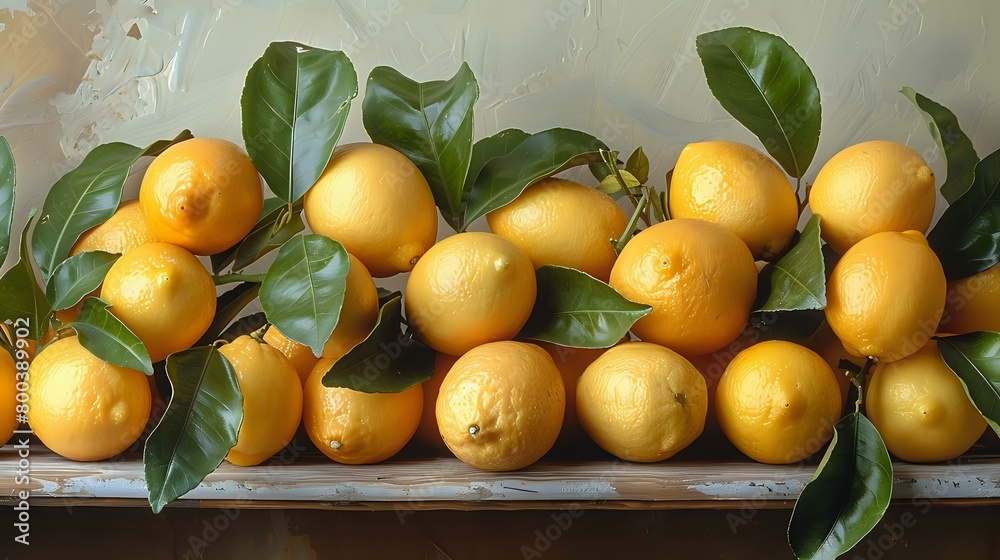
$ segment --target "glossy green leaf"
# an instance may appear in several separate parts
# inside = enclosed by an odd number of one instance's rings
[[[931,135],[946,158],[947,168],[947,177],[939,189],[947,202],[951,204],[967,191],[973,182],[976,164],[980,161],[972,142],[960,127],[957,117],[947,108],[920,94],[910,87],[904,87],[900,92],[917,107],[928,126]]]
[[[209,345],[216,341],[233,321],[243,310],[249,304],[258,297],[261,284],[254,282],[242,282],[218,297],[215,316],[209,327],[195,346]]]
[[[767,299],[757,311],[788,311],[824,309],[827,303],[826,294],[826,276],[825,263],[822,249],[820,217],[814,214],[810,219],[800,235],[797,243],[780,259],[775,263],[769,275],[770,290]]]
[[[247,73],[241,100],[243,135],[248,154],[274,194],[286,202],[297,202],[315,183],[325,169],[343,132],[352,100],[358,93],[357,75],[349,58],[343,52],[325,50],[291,42],[272,42]]]
[[[21,233],[19,261],[4,273],[0,280],[0,322],[28,321],[29,338],[39,341],[47,330],[52,308],[43,289],[39,284],[33,269],[27,242],[28,234],[36,209],[32,209],[29,213],[28,219]]]
[[[0,135],[0,266],[4,263],[9,252],[15,196],[16,176],[15,162],[7,140]]]
[[[213,345],[176,352],[167,358],[166,371],[172,389],[170,401],[162,419],[147,440],[144,451],[144,469],[150,504],[154,513],[159,513],[164,506],[193,489],[209,474],[216,469],[237,441],[238,432],[243,419],[243,398],[233,366]]]
[[[31,244],[33,254],[45,285],[58,265],[68,257],[71,249],[82,233],[106,221],[118,208],[126,180],[132,167],[140,157],[157,155],[171,145],[192,137],[186,129],[176,139],[159,141],[144,149],[122,143],[102,144],[93,149],[76,168],[65,174],[54,184],[45,197],[39,221],[33,232]]]
[[[400,392],[433,376],[435,360],[435,351],[401,331],[402,314],[400,293],[396,292],[380,306],[376,325],[367,338],[353,348],[336,362],[323,378],[323,385],[330,387],[344,387],[367,393],[387,393]]]
[[[471,189],[461,228],[462,232],[476,220],[489,212],[512,202],[531,184],[541,179],[572,167],[603,161],[600,151],[609,149],[602,141],[586,133],[568,129],[556,128],[534,134],[520,143],[507,155],[493,158],[484,165]]]
[[[85,301],[77,319],[71,326],[77,333],[81,345],[99,359],[112,364],[141,371],[147,375],[153,375],[153,368],[150,356],[139,338],[108,310],[109,303],[98,298],[91,297]]]
[[[288,206],[286,202],[278,198],[268,198],[263,201],[261,213],[254,227],[241,242],[225,250],[210,257],[213,274],[218,274],[234,262],[238,251],[246,245],[255,245],[262,248],[267,242],[270,234],[275,227],[277,222]],[[256,240],[249,242],[251,238]],[[241,270],[234,267],[234,270]]]
[[[532,135],[519,129],[511,128],[481,139],[473,145],[471,160],[463,191],[463,205],[467,204],[470,193],[475,182],[485,165],[494,158],[506,156]]]
[[[279,248],[286,242],[304,230],[305,226],[300,213],[294,213],[289,215],[286,222],[282,224],[277,224],[269,231],[255,231],[250,233],[238,247],[233,265],[233,270],[242,270],[268,253]]]
[[[944,360],[962,381],[971,399],[995,432],[1000,435],[1000,332],[973,332],[963,335],[938,338],[938,347]]]
[[[736,27],[700,34],[696,40],[696,47],[703,64],[709,88],[725,110],[757,136],[765,148],[792,177],[802,178],[815,154],[820,134],[821,116],[820,94],[815,78],[806,63],[790,45],[778,36],[744,27]]]
[[[760,342],[770,340],[803,341],[812,336],[822,325],[825,319],[825,312],[821,310],[798,310],[792,311],[764,312],[760,311],[751,313],[750,322],[754,342]]]
[[[648,181],[649,175],[649,162],[641,146],[630,155],[625,165],[625,169],[638,180],[640,184],[644,184]]]
[[[927,236],[928,242],[939,258],[949,281],[965,278],[986,270],[1000,261],[1000,187],[1000,149],[989,155],[976,165],[973,185],[947,209]]]
[[[71,257],[57,265],[46,289],[46,295],[54,310],[63,310],[72,307],[78,303],[88,294],[92,292],[101,285],[109,269],[118,259],[121,255],[98,251],[80,253]]]
[[[337,324],[343,304],[350,261],[347,251],[340,243],[318,234],[293,237],[279,249],[278,256],[265,275],[260,291],[259,299],[269,321],[279,329],[281,333],[290,339],[309,346],[316,356],[320,356],[323,348]]]
[[[621,340],[637,320],[651,312],[650,306],[629,301],[610,286],[582,272],[566,267],[545,265],[536,269],[537,293],[535,307],[518,337],[554,343],[563,346],[586,348],[608,348]]]
[[[846,552],[863,539],[882,518],[890,502],[893,480],[892,467],[888,453],[880,435],[867,418],[856,412],[846,416],[836,424],[833,438],[811,481],[804,488],[795,504],[788,530],[789,544],[799,559],[832,559]]]
[[[365,128],[373,141],[393,148],[407,156],[420,170],[427,181],[442,215],[451,226],[458,229],[464,188],[469,171],[473,147],[473,107],[478,98],[479,90],[475,77],[467,64],[463,63],[456,74],[448,80],[420,83],[410,79],[391,67],[381,66],[374,68],[368,78],[363,106],[363,120]]]

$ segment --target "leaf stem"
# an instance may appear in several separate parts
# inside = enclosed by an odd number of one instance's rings
[[[855,405],[855,413],[859,413],[861,404],[863,400],[864,386],[865,379],[871,368],[877,363],[877,359],[875,357],[869,356],[860,371],[851,377],[851,381],[858,390],[858,396]]]
[[[216,286],[229,283],[242,282],[247,282],[262,283],[264,278],[265,274],[238,274],[232,273],[215,276],[212,277]]]
[[[265,324],[259,329],[250,333],[250,336],[259,343],[266,344],[264,337],[271,326],[271,322],[265,322]]]
[[[634,211],[620,239],[614,245],[615,251],[620,254],[621,252],[634,235],[634,231],[638,221],[649,201],[649,190],[645,190],[642,196],[637,203]]]

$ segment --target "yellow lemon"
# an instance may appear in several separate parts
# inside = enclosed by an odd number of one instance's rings
[[[624,460],[640,462],[656,462],[669,458],[692,443],[703,432],[708,406],[707,385],[704,378],[690,362],[675,352],[655,344],[640,342],[628,342],[612,347],[587,367],[577,386],[577,412],[581,424],[588,435],[606,451]]]
[[[757,271],[751,252],[739,237],[719,225],[692,219],[675,219],[652,226],[637,235],[625,246],[612,271],[610,285],[630,300],[652,306],[653,312],[638,320],[631,331],[642,340],[659,344],[685,355],[699,355],[711,353],[733,342],[739,336],[747,321],[756,295]]]
[[[323,174],[304,197],[304,211],[307,222],[313,231],[341,242],[351,254],[357,256],[375,277],[387,277],[412,269],[420,257],[434,244],[437,234],[437,209],[429,186],[417,167],[405,155],[385,146],[368,143],[355,143],[338,146]]]
[[[886,362],[902,359],[922,347],[936,331],[943,312],[946,294],[946,280],[941,264],[921,233],[914,231],[877,233],[855,244],[836,264],[827,284],[828,304],[825,313],[830,326],[847,351],[857,356],[871,356]]]
[[[11,437],[19,425],[17,409],[18,401],[17,380],[17,371],[13,357],[6,351],[0,349],[0,446],[4,445]]]
[[[755,259],[770,260],[786,249],[795,231],[799,214],[797,197],[785,174],[771,159],[756,149],[741,143],[726,141],[708,141],[688,144],[681,152],[671,177],[669,189],[669,206],[673,218],[696,218],[719,224],[735,234],[746,243]]]
[[[960,334],[977,331],[1000,331],[1000,266],[994,266],[973,276],[948,283],[945,308],[939,330]]]
[[[407,282],[404,303],[409,324],[429,346],[440,352],[452,355],[461,355],[480,344],[513,338],[526,323],[534,304],[537,290],[534,268],[526,255],[506,239],[490,233],[468,232],[448,237],[431,248],[415,266]]]
[[[574,268],[606,282],[617,255],[613,245],[623,234],[628,222],[628,216],[614,200],[597,190],[566,179],[546,178],[530,186],[512,203],[486,214],[490,231],[510,241],[527,255],[536,268],[548,264]]]
[[[904,145],[889,141],[868,141],[851,146],[841,151],[824,164],[813,183],[809,197],[810,210],[822,218],[822,238],[841,256],[854,244],[876,233],[890,231],[900,232],[910,230],[925,232],[933,217],[937,193],[933,171],[916,151]]]

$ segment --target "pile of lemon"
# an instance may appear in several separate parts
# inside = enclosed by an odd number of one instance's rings
[[[821,216],[823,238],[840,257],[828,280],[826,324],[803,344],[781,341],[755,342],[747,323],[758,292],[758,266],[786,252],[800,221],[800,199],[784,174],[764,153],[743,144],[715,141],[690,144],[680,154],[669,187],[670,219],[639,232],[618,255],[611,243],[622,236],[630,219],[616,201],[596,189],[554,177],[533,183],[512,203],[487,215],[488,232],[460,233],[438,240],[438,215],[430,189],[417,168],[403,155],[379,144],[359,143],[338,147],[324,173],[304,198],[304,215],[312,231],[339,241],[352,255],[340,322],[318,357],[274,328],[227,343],[220,349],[235,369],[244,399],[244,420],[228,460],[237,465],[259,464],[288,444],[301,424],[319,451],[341,463],[375,463],[396,455],[412,438],[483,470],[513,470],[533,464],[558,443],[570,449],[588,437],[617,458],[645,462],[665,460],[699,439],[717,447],[723,435],[747,456],[766,463],[791,463],[811,456],[827,443],[845,407],[849,378],[839,361],[877,358],[865,395],[867,412],[893,454],[908,461],[939,461],[962,454],[982,435],[987,425],[935,348],[933,336],[940,328],[952,333],[1000,329],[1000,285],[995,268],[950,286],[923,235],[932,220],[936,196],[933,172],[915,151],[894,142],[867,142],[844,149],[822,167],[807,199],[812,212]],[[262,211],[263,193],[257,171],[241,147],[219,139],[190,139],[168,148],[150,164],[137,200],[124,202],[111,219],[83,235],[73,250],[121,253],[96,295],[111,303],[110,311],[142,340],[154,362],[196,343],[208,329],[216,309],[216,286],[200,258],[233,246],[251,230]],[[47,447],[72,460],[99,460],[125,451],[147,430],[155,387],[141,372],[101,362],[69,333],[56,333],[30,365],[30,426]],[[632,329],[635,340],[625,340],[607,350],[576,349],[516,340],[536,302],[535,268],[548,264],[573,267],[609,284],[628,299],[653,307]],[[372,394],[322,385],[323,374],[374,328],[379,307],[376,281],[408,272],[403,300],[408,326],[438,354],[433,378],[401,392]],[[14,364],[0,351],[4,396],[13,403]],[[80,309],[69,309],[58,318],[68,324]]]

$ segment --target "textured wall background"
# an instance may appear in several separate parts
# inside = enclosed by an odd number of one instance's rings
[[[782,35],[802,54],[814,71],[823,94],[823,135],[809,180],[829,156],[853,142],[879,138],[905,142],[922,153],[943,180],[945,168],[921,119],[897,90],[907,84],[954,110],[982,156],[1000,146],[999,112],[1000,73],[987,63],[1000,49],[1000,4],[992,0],[791,1],[769,0],[648,1],[596,0],[518,0],[503,2],[448,0],[117,0],[3,0],[0,11],[0,132],[11,142],[18,165],[19,197],[15,218],[16,229],[54,181],[97,144],[114,140],[142,144],[190,128],[197,135],[240,139],[239,97],[246,70],[272,40],[293,40],[350,53],[362,86],[343,141],[367,140],[359,112],[365,78],[375,65],[388,64],[419,80],[447,79],[465,59],[476,73],[482,90],[476,117],[477,138],[514,125],[532,132],[557,125],[587,130],[625,153],[642,144],[654,165],[653,182],[662,187],[664,175],[686,142],[723,137],[760,145],[711,98],[693,45],[696,34],[732,25],[746,25]]]

